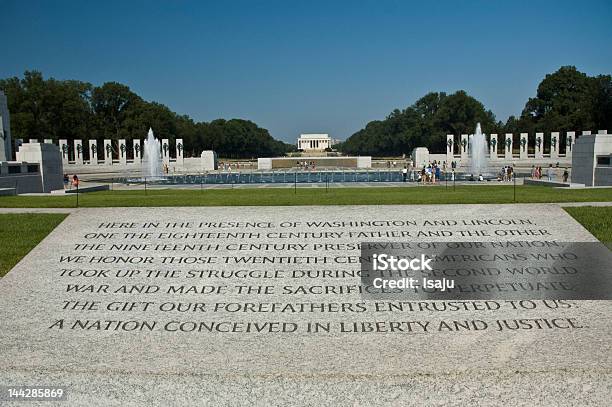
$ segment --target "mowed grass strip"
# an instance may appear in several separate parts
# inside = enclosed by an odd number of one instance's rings
[[[79,207],[145,207],[202,206],[284,206],[307,205],[378,205],[401,204],[481,204],[575,202],[591,202],[612,201],[612,189],[557,189],[539,186],[517,186],[515,191],[512,185],[472,186],[458,186],[454,189],[450,187],[440,186],[341,188],[330,188],[328,192],[323,188],[281,188],[194,189],[163,189],[107,191],[79,194]],[[0,197],[0,207],[29,207],[34,208],[76,207],[76,195],[61,196],[12,196]]]
[[[568,207],[564,208],[570,215],[580,223],[599,240],[604,243],[612,243],[612,207],[596,207],[589,206],[585,207]]]
[[[13,267],[26,255],[58,225],[60,224],[67,215],[65,214],[26,214],[0,214],[0,277],[4,276]]]

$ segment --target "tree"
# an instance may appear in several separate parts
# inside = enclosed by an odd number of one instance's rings
[[[403,111],[397,109],[390,113],[385,120],[369,122],[365,128],[355,133],[337,148],[348,154],[364,154],[381,156],[409,154],[413,148],[420,146],[428,146],[432,152],[446,152],[446,134],[464,134],[473,132],[478,122],[482,124],[483,128],[495,131],[499,127],[492,112],[485,109],[484,105],[462,90],[450,95],[435,92],[425,95]]]
[[[108,82],[99,87],[94,88],[91,95],[91,102],[94,114],[96,115],[96,122],[100,131],[99,136],[118,139],[120,135],[128,111],[131,106],[141,100],[137,95],[130,91],[129,87],[115,82]]]
[[[542,132],[608,129],[612,123],[612,81],[610,75],[590,77],[579,71],[573,66],[564,66],[555,72],[546,76],[539,85],[537,89],[536,97],[529,99],[524,108],[521,116],[520,125],[525,129]]]

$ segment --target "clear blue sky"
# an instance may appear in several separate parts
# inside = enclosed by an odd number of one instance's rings
[[[502,120],[519,112],[545,74],[570,64],[589,74],[612,74],[612,1],[602,1],[357,1],[165,1],[64,1],[0,0],[0,77],[21,76],[24,70],[35,69],[58,79],[77,79],[97,84],[112,80],[126,84],[145,99],[160,102],[199,121],[236,117],[249,119],[268,129],[274,137],[293,142],[300,132],[327,132],[343,140],[371,120],[384,118],[392,109],[406,107],[429,91],[453,92],[462,88],[480,100]]]

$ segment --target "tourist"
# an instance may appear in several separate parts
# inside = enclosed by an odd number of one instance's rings
[[[563,174],[563,181],[565,184],[568,180],[569,174],[567,168],[565,168]]]
[[[534,165],[532,165],[531,170],[531,178],[534,179],[536,175],[536,169]]]
[[[436,165],[435,170],[435,175],[436,179],[440,180],[440,176],[441,170],[439,165]]]
[[[547,173],[548,181],[552,181],[553,179],[553,165],[551,164],[549,164],[549,169],[548,167]]]
[[[508,181],[512,181],[513,179],[514,173],[513,168],[512,166],[508,166]]]
[[[63,177],[63,181],[65,189],[68,187],[69,182],[69,178],[68,174],[64,174]]]
[[[77,175],[75,174],[74,173],[72,180],[72,185],[74,188],[78,188],[79,184],[79,179]]]
[[[403,166],[405,167],[402,170],[402,174],[403,182],[406,182],[407,180],[407,166]]]

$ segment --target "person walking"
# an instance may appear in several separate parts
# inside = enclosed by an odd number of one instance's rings
[[[565,184],[568,180],[569,174],[567,168],[565,168],[563,174],[563,181]]]
[[[74,173],[72,180],[72,185],[74,188],[78,188],[80,182],[78,176],[75,174]]]
[[[552,164],[549,164],[549,169],[548,167],[547,173],[548,181],[552,181],[553,179],[553,168]]]

